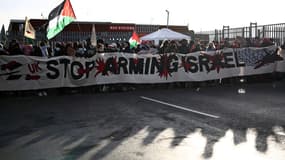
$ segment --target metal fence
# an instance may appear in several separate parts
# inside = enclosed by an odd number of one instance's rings
[[[269,38],[273,40],[277,45],[281,45],[284,43],[285,39],[285,23],[274,24],[262,25],[257,25],[257,23],[250,23],[250,26],[245,27],[231,28],[229,27],[231,26],[225,26],[220,30],[217,29],[213,31],[204,31],[197,33],[200,34],[208,34],[209,36],[209,40],[211,41],[215,40],[216,41],[220,41],[223,39],[234,39],[238,37],[247,38],[251,38],[249,39],[256,38]]]

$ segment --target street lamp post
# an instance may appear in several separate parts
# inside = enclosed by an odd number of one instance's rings
[[[167,27],[168,29],[169,21],[169,12],[170,11],[166,10],[167,14]]]

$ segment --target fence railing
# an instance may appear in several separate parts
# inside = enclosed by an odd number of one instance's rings
[[[211,41],[215,40],[216,41],[220,41],[224,39],[234,39],[238,37],[247,38],[251,38],[249,39],[256,38],[269,38],[273,40],[277,45],[281,45],[284,43],[285,39],[285,23],[274,24],[262,25],[257,25],[257,23],[250,23],[250,25],[246,27],[230,28],[230,26],[223,26],[223,28],[219,30],[218,29],[211,31],[204,31],[197,33],[200,34],[208,34],[209,36],[209,40]]]

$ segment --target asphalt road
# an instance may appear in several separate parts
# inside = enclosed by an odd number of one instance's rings
[[[192,160],[206,159],[217,160],[254,159],[267,160],[285,160],[285,81],[278,81],[274,87],[271,83],[245,84],[246,94],[237,93],[239,87],[229,85],[201,87],[199,91],[192,88],[175,88],[167,89],[150,87],[133,91],[122,92],[57,95],[50,95],[46,97],[29,96],[23,97],[4,97],[0,99],[1,104],[0,121],[0,160],[7,160],[96,160],[100,159],[107,160]]]

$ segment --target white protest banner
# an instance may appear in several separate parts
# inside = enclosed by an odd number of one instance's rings
[[[78,58],[65,56],[49,58],[26,56],[0,56],[0,90],[4,91],[13,90],[25,90],[64,87],[75,87],[104,84],[127,83],[134,83],[138,84],[147,83],[189,82],[194,81],[203,81],[224,78],[260,74],[271,73],[276,71],[281,72],[285,72],[283,55],[278,54],[276,46],[261,48],[228,48],[216,51],[208,52],[197,52],[186,54],[171,53],[162,55],[145,54],[141,55],[117,52],[113,53],[103,53],[97,54],[91,58]]]

